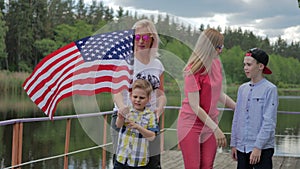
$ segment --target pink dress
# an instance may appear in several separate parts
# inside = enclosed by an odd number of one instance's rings
[[[215,138],[211,129],[208,128],[197,116],[190,107],[187,96],[188,92],[199,92],[200,101],[199,104],[209,115],[217,124],[218,122],[218,113],[217,106],[221,91],[222,87],[222,74],[221,63],[219,58],[213,60],[211,70],[208,74],[200,74],[204,71],[199,71],[192,75],[188,75],[184,77],[184,87],[185,97],[182,103],[182,107],[179,116],[177,125],[178,139],[182,152],[185,165],[185,168],[191,169],[195,168],[200,169],[212,168],[217,146]]]

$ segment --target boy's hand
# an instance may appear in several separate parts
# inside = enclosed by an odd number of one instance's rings
[[[141,126],[137,124],[133,121],[128,121],[127,123],[127,127],[131,128],[132,129],[137,129]]]
[[[235,161],[237,161],[237,151],[235,147],[232,147],[231,150],[232,159]]]
[[[254,148],[250,155],[250,164],[256,164],[260,162],[261,153],[261,149],[255,148]]]

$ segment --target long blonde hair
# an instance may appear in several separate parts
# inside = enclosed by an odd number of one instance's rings
[[[205,71],[202,73],[207,73],[210,71],[213,59],[217,57],[218,53],[216,49],[217,46],[222,46],[224,42],[224,36],[218,31],[212,28],[208,28],[201,33],[195,46],[194,50],[191,55],[185,67],[184,68],[184,72],[188,71],[193,74],[202,69],[205,68]]]
[[[143,19],[138,21],[133,25],[132,29],[133,27],[133,29],[142,28],[146,28],[148,31],[149,34],[150,32],[153,36],[153,42],[151,48],[151,54],[150,52],[151,57],[157,57],[159,56],[158,51],[159,44],[160,40],[158,35],[157,30],[153,22],[147,19]]]

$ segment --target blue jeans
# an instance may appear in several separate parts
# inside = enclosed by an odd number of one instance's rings
[[[258,163],[253,165],[249,164],[250,160],[250,156],[251,152],[247,153],[242,153],[244,152],[237,151],[237,159],[238,157],[237,163],[238,161],[237,169],[272,169],[272,157],[274,153],[274,148],[271,148],[267,149],[263,149],[261,153],[261,155],[260,162]]]

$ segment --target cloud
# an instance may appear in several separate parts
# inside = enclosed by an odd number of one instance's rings
[[[102,0],[106,5],[113,6],[120,6],[127,10],[137,10],[141,13],[155,14],[156,13],[173,15],[196,25],[204,24],[205,25],[209,24],[214,27],[219,26],[223,27],[227,26],[234,27],[241,27],[241,28],[257,32],[261,36],[267,36],[272,38],[280,36],[285,37],[291,37],[290,33],[299,36],[295,39],[300,39],[300,34],[292,31],[297,31],[296,27],[300,25],[300,10],[298,6],[298,2],[295,0],[274,0],[270,1],[252,0],[188,0],[184,1],[180,0]],[[287,39],[290,43],[293,39]]]

